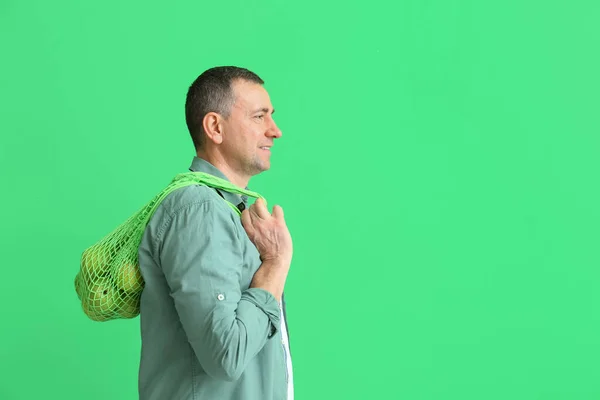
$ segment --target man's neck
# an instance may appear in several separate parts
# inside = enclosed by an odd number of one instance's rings
[[[240,174],[236,173],[224,159],[220,154],[213,154],[208,152],[202,151],[197,151],[197,157],[203,159],[221,171],[227,178],[231,183],[242,189],[246,188],[248,186],[249,178],[248,177],[240,176]]]

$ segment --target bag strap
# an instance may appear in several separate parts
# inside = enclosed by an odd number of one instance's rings
[[[243,207],[242,209],[228,201],[218,189],[220,189],[232,193],[255,198],[262,198],[266,203],[266,199],[263,196],[256,192],[240,188],[234,185],[230,182],[226,180],[207,173],[191,171],[189,172],[177,174],[171,183],[179,182],[189,184],[202,184],[213,188],[219,195],[240,217],[243,210]]]

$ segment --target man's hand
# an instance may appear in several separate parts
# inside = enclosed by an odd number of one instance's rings
[[[284,214],[282,208],[276,205],[273,208],[273,214],[269,213],[264,200],[259,198],[254,204],[242,212],[242,224],[247,233],[249,238],[258,250],[262,263],[256,272],[251,283],[250,287],[261,288],[273,294],[276,299],[280,301],[291,262],[293,250],[292,239],[284,219]]]
[[[282,262],[288,264],[292,261],[293,247],[291,236],[285,222],[283,209],[276,204],[273,208],[273,213],[270,214],[263,199],[260,198],[247,209],[243,211],[241,219],[242,224],[247,233],[249,238],[254,244],[259,252],[262,261]]]

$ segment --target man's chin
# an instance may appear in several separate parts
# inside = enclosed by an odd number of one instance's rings
[[[270,164],[265,164],[267,165],[262,165],[260,170],[259,173],[261,172],[265,172],[269,170],[270,168]]]
[[[262,162],[255,165],[253,169],[253,174],[251,175],[256,175],[269,170],[271,166],[270,163],[271,162]]]

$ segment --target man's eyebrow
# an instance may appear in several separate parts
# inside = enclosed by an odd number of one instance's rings
[[[254,111],[253,113],[261,112],[268,113],[269,111],[269,109],[265,107],[261,108],[260,108]],[[272,114],[276,113],[275,112],[275,109],[273,109],[271,113]]]

